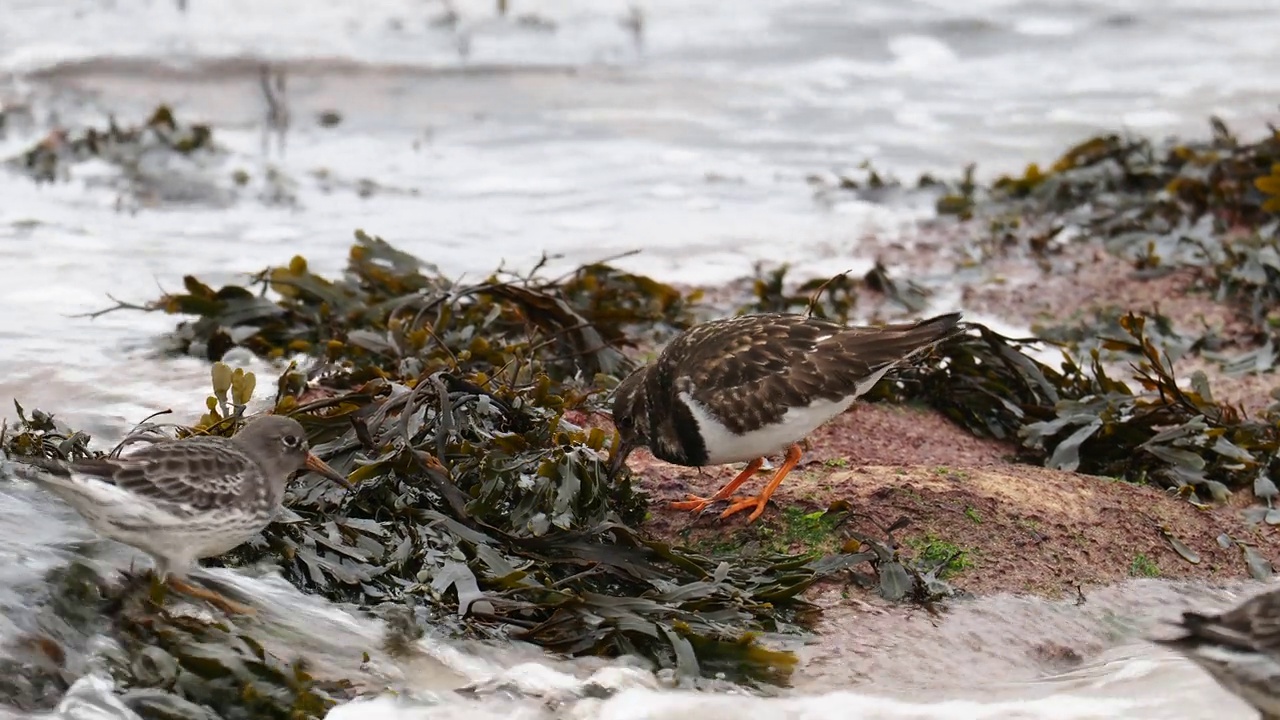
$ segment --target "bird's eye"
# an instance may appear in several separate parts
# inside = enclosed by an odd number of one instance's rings
[[[283,445],[287,448],[296,448],[300,446],[301,440],[297,436],[291,435],[285,435],[282,439]]]

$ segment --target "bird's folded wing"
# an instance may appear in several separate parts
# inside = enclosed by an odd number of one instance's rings
[[[1206,632],[1212,631],[1220,635],[1229,635],[1234,638],[1243,638],[1251,645],[1261,650],[1275,653],[1280,652],[1280,592],[1273,591],[1253,598],[1238,607],[1204,622],[1198,623],[1197,631]]]
[[[735,326],[722,325],[723,335],[695,339],[696,345],[689,348],[690,356],[702,355],[707,361],[684,363],[685,373],[676,380],[677,392],[687,392],[702,405],[713,409],[725,425],[736,432],[776,422],[792,407],[804,407],[819,399],[838,400],[858,379],[871,375],[875,369],[856,354],[846,353],[834,364],[819,348],[845,329],[841,326],[812,318],[784,317],[769,323],[746,322],[747,316]]]
[[[192,443],[190,448],[174,446],[151,446],[124,458],[102,458],[81,460],[66,464],[38,460],[32,463],[45,477],[32,479],[73,492],[78,491],[101,497],[103,502],[128,500],[155,505],[176,516],[222,507],[242,493],[250,474],[259,470],[246,458],[225,448]],[[124,494],[111,491],[110,486],[122,490]]]
[[[958,314],[920,322],[875,327],[853,328],[814,318],[798,316],[774,316],[770,322],[753,321],[753,316],[743,316],[698,336],[689,331],[688,347],[680,349],[685,358],[703,355],[713,361],[684,363],[688,373],[676,379],[677,391],[688,392],[702,405],[716,409],[721,420],[733,430],[777,422],[790,407],[805,407],[818,400],[833,402],[866,392],[892,368],[954,332]]]

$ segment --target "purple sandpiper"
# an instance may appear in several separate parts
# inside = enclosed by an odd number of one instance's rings
[[[611,459],[611,475],[619,471],[633,448],[648,447],[655,457],[681,466],[701,466],[746,462],[748,467],[711,497],[692,497],[671,507],[698,512],[711,503],[727,499],[763,465],[764,457],[785,451],[785,460],[758,496],[734,499],[721,518],[752,507],[749,523],[759,518],[773,493],[802,456],[801,440],[847,408],[892,369],[955,333],[961,315],[953,312],[917,322],[870,327],[852,327],[804,315],[771,313],[737,316],[696,325],[673,339],[653,362],[633,372],[616,388],[612,415],[621,440]]]
[[[101,535],[142,550],[154,558],[156,575],[177,591],[207,600],[226,612],[252,613],[252,609],[209,590],[197,587],[182,579],[200,559],[224,554],[262,531],[279,511],[288,479],[304,467],[350,488],[346,478],[310,452],[305,431],[295,419],[267,414],[250,421],[232,438],[201,436],[158,442],[117,459],[103,457],[66,463],[37,461],[20,474],[64,499]]]
[[[1263,720],[1280,720],[1280,590],[1273,590],[1250,598],[1231,610],[1213,615],[1185,611],[1174,625],[1182,631],[1181,635],[1171,638],[1151,638],[1155,642],[1179,652],[1204,670],[1224,688],[1238,696],[1259,711]]]

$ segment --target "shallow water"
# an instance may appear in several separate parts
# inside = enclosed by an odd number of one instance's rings
[[[442,23],[444,5],[418,1],[190,0],[186,13],[161,0],[7,0],[0,38],[0,103],[30,105],[30,123],[12,115],[0,152],[11,156],[60,123],[137,122],[161,100],[186,117],[209,121],[227,154],[221,165],[157,170],[184,179],[185,197],[138,203],[121,199],[113,168],[79,165],[68,182],[42,186],[0,171],[0,397],[51,410],[107,442],[156,409],[173,408],[179,421],[193,419],[209,382],[205,362],[157,357],[153,339],[172,325],[168,317],[124,312],[90,320],[72,316],[106,306],[107,294],[141,303],[193,271],[209,282],[232,281],[300,251],[322,272],[340,269],[355,227],[380,235],[455,274],[486,275],[500,260],[522,269],[547,252],[559,267],[640,249],[620,264],[673,281],[719,282],[747,274],[755,261],[790,261],[802,273],[871,266],[875,246],[903,235],[928,207],[815,201],[807,176],[855,167],[864,160],[905,179],[923,171],[953,173],[972,160],[986,176],[1047,160],[1091,132],[1116,129],[1203,134],[1207,113],[1219,114],[1246,136],[1261,133],[1280,100],[1273,82],[1280,14],[1272,2],[1042,0],[785,2],[727,4],[705,0],[639,2],[642,32],[628,3],[579,0],[537,5],[513,1],[512,15],[537,12],[555,28],[493,17],[491,2],[455,2],[456,23]],[[609,700],[574,699],[586,669],[562,663],[520,667],[524,652],[482,652],[431,640],[398,683],[419,693],[396,717],[635,717],[707,716],[933,718],[1244,717],[1241,706],[1193,668],[1141,641],[1141,629],[1189,604],[1226,602],[1226,595],[1148,583],[1120,588],[1080,608],[1004,598],[965,605],[933,632],[903,624],[919,637],[898,655],[928,660],[870,665],[856,681],[815,657],[792,695],[765,699],[670,690],[646,674],[605,667],[606,682],[627,690]],[[0,486],[0,604],[6,611],[0,633],[23,626],[23,603],[45,567],[68,561],[89,535],[66,508],[24,486]],[[379,633],[371,620],[349,618],[265,580],[234,576],[280,610],[279,643],[304,642],[284,621],[296,613],[328,613],[336,636],[358,646]],[[291,125],[284,150],[263,151],[262,61],[286,70]],[[1025,653],[1046,632],[1101,648],[1068,676],[1044,677]],[[506,672],[562,703],[500,695],[465,700],[446,688]],[[290,203],[267,197],[262,177],[272,167],[291,179]],[[116,546],[87,542],[102,563],[127,566],[130,555]],[[352,705],[332,717],[392,717],[371,706]],[[321,128],[315,115],[332,109],[343,116],[337,128]],[[950,682],[967,668],[984,668],[981,682]],[[230,181],[237,169],[253,178],[246,189]],[[337,645],[312,649],[338,662]]]

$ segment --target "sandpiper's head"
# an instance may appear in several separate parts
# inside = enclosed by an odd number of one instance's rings
[[[644,384],[646,370],[642,368],[633,372],[619,384],[615,391],[612,408],[612,418],[620,437],[620,445],[615,448],[610,461],[610,476],[616,476],[631,451],[638,447],[645,447],[649,445],[648,431],[650,424]]]
[[[310,452],[308,441],[303,427],[294,419],[276,415],[265,415],[251,420],[234,436],[233,441],[262,465],[268,477],[284,482],[297,471],[306,468],[347,487],[352,487],[345,477]]]

